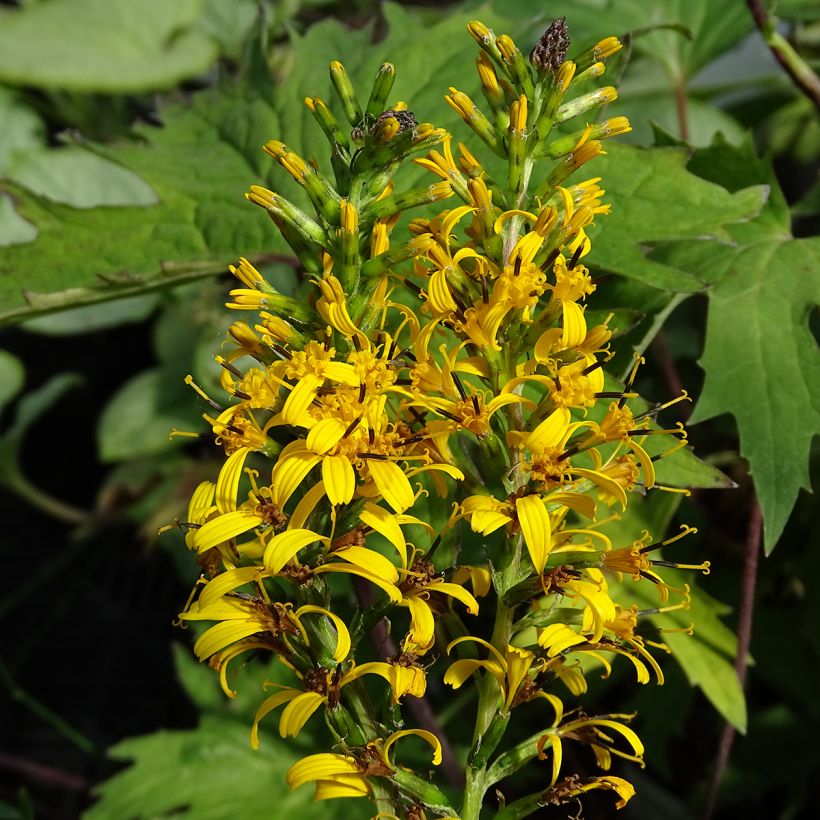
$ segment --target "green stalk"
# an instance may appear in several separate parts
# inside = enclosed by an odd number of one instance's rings
[[[354,681],[343,689],[346,699],[351,710],[360,723],[362,729],[366,737],[374,739],[382,735],[379,731],[366,695],[363,690],[360,681]],[[373,801],[379,813],[387,815],[396,815],[397,810],[395,804],[393,792],[388,783],[379,778],[368,778],[373,794]]]

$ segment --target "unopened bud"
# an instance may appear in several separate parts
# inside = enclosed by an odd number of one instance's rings
[[[561,66],[565,59],[570,43],[566,19],[562,17],[553,22],[547,29],[531,51],[530,56],[530,61],[539,71],[556,70]]]

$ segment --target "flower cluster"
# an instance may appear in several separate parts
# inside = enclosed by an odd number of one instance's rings
[[[524,817],[543,805],[565,803],[592,789],[614,790],[620,808],[634,792],[622,777],[567,772],[563,749],[570,742],[589,747],[593,763],[606,772],[614,755],[642,764],[643,746],[623,714],[590,715],[564,701],[584,695],[590,660],[608,670],[615,655],[630,662],[640,683],[664,679],[651,650],[666,648],[641,634],[639,608],[614,598],[613,581],[652,583],[668,609],[687,605],[687,590],[671,590],[653,567],[678,566],[649,556],[688,532],[654,543],[649,535],[629,546],[611,544],[600,525],[627,508],[632,494],[656,489],[654,462],[686,443],[683,426],[660,427],[656,416],[679,399],[650,407],[632,390],[640,359],[624,384],[604,376],[611,334],[607,322],[588,322],[587,301],[597,287],[583,261],[590,249],[589,226],[610,210],[598,177],[569,181],[577,171],[602,153],[604,139],[630,130],[626,117],[587,122],[589,111],[616,98],[615,88],[595,85],[621,44],[609,37],[569,61],[566,25],[558,19],[526,58],[512,40],[475,21],[467,28],[480,47],[477,63],[486,109],[453,87],[445,98],[495,158],[492,175],[470,149],[390,100],[395,67],[382,64],[365,106],[361,104],[341,63],[331,63],[330,74],[345,125],[318,96],[304,101],[331,145],[332,178],[277,140],[263,148],[304,191],[303,207],[256,185],[246,196],[268,214],[298,259],[306,277],[301,298],[283,296],[246,258],[230,269],[239,282],[227,306],[245,314],[228,329],[230,350],[217,357],[230,405],[221,407],[188,379],[212,409],[204,416],[227,457],[215,482],[205,481],[194,490],[183,529],[204,573],[180,619],[210,623],[195,642],[194,653],[217,670],[224,690],[232,698],[231,662],[250,653],[269,653],[291,678],[260,702],[251,730],[251,745],[259,745],[259,727],[277,713],[280,736],[295,736],[320,712],[335,739],[334,750],[307,756],[286,776],[291,788],[313,781],[317,799],[369,795],[383,816],[478,818],[486,792],[530,761],[547,760],[542,790],[503,806],[498,817]],[[397,740],[414,735],[431,744],[434,764],[442,762],[441,730],[415,707],[434,675],[454,689],[477,683],[477,712],[460,808],[426,775],[397,764],[391,750]],[[511,713],[528,709],[538,729],[530,738],[503,748]],[[428,185],[397,191],[394,174],[410,161],[436,175]],[[394,234],[404,211],[445,201],[434,216],[416,217],[402,239]]]

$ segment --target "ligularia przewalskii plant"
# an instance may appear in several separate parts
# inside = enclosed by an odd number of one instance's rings
[[[325,721],[333,738],[329,748],[301,759],[286,774],[290,788],[315,783],[316,798],[369,797],[381,817],[479,817],[486,795],[504,795],[504,780],[525,766],[539,767],[543,785],[536,793],[498,804],[496,818],[521,818],[594,789],[612,790],[619,808],[635,794],[628,780],[608,774],[613,755],[641,765],[644,749],[626,714],[587,714],[582,705],[590,659],[606,676],[613,661],[630,664],[640,684],[664,681],[653,652],[667,648],[641,635],[642,614],[629,599],[630,583],[655,584],[659,610],[687,607],[688,589],[669,586],[653,568],[680,566],[651,556],[693,530],[614,544],[599,528],[656,485],[654,463],[687,441],[682,424],[660,425],[657,416],[682,398],[650,407],[632,391],[639,359],[624,384],[604,384],[611,334],[606,322],[591,327],[584,311],[597,286],[582,261],[591,248],[586,228],[611,210],[597,177],[577,178],[588,162],[604,154],[603,140],[630,130],[626,117],[588,122],[589,111],[616,98],[616,89],[595,84],[622,43],[608,37],[569,60],[566,24],[558,19],[525,57],[513,41],[474,21],[467,28],[480,47],[477,61],[485,107],[453,87],[445,98],[495,158],[492,175],[472,149],[389,99],[396,69],[384,63],[363,106],[339,62],[329,70],[348,128],[318,96],[305,102],[330,143],[332,178],[275,139],[263,147],[304,190],[314,214],[256,185],[246,197],[266,211],[305,269],[304,299],[281,296],[245,258],[232,271],[240,282],[227,305],[248,315],[228,328],[230,345],[217,358],[230,405],[224,409],[194,386],[215,409],[206,419],[227,458],[216,479],[197,486],[187,512],[186,542],[197,554],[204,573],[180,619],[211,622],[193,648],[218,671],[225,694],[232,697],[230,663],[247,652],[271,653],[292,681],[261,695],[249,742],[259,745],[259,724],[277,719],[281,736],[297,736],[308,721]],[[397,761],[398,741],[414,735],[430,745],[434,769],[450,753],[424,694],[435,677],[435,693],[477,686],[477,698],[459,707],[474,727],[460,798],[452,801],[429,773],[429,757],[414,771]],[[438,178],[420,187],[395,191],[392,177],[409,161]],[[512,710],[526,711],[532,736],[511,739],[507,732]],[[440,202],[437,216],[399,223],[403,211]],[[651,435],[666,441],[651,458],[642,444]],[[625,581],[618,602],[611,597],[611,580]]]

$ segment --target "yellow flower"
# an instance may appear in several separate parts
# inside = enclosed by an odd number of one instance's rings
[[[285,779],[291,790],[309,782],[315,783],[314,801],[345,797],[361,797],[369,795],[371,790],[366,778],[358,761],[352,756],[333,753],[320,753],[307,756],[289,768]]]
[[[519,701],[542,696],[552,705],[556,713],[556,722],[560,720],[563,713],[563,705],[557,697],[532,687],[532,680],[529,674],[533,665],[540,666],[534,654],[527,650],[508,645],[503,656],[495,647],[482,639],[470,636],[466,636],[453,640],[447,647],[448,654],[453,647],[465,641],[478,643],[489,650],[491,657],[485,660],[475,659],[462,659],[451,664],[444,676],[444,682],[456,689],[480,669],[484,670],[494,677],[499,687],[503,713],[508,713]]]
[[[419,652],[424,652],[431,646],[434,640],[435,622],[433,610],[429,602],[432,595],[444,595],[457,599],[466,606],[469,614],[478,615],[479,606],[474,596],[460,585],[447,582],[437,577],[435,569],[431,562],[421,558],[408,569],[404,571],[404,578],[398,586],[403,596],[400,604],[410,610],[411,622],[408,639]]]
[[[401,738],[412,735],[420,737],[433,748],[433,765],[440,765],[442,757],[441,744],[434,734],[425,730],[411,729],[393,733],[383,741],[376,740],[364,747],[351,748],[349,754],[322,753],[308,756],[291,766],[286,775],[286,781],[292,790],[308,782],[313,782],[316,788],[314,799],[319,800],[341,797],[358,797],[370,795],[371,790],[367,780],[367,776],[390,777],[396,768],[390,759],[390,749]]]
[[[539,574],[543,571],[552,548],[552,522],[546,505],[553,503],[575,505],[575,501],[570,494],[563,493],[545,497],[537,493],[514,497],[507,501],[500,501],[491,496],[478,495],[470,496],[462,502],[461,507],[464,515],[469,518],[472,530],[487,535],[503,526],[510,525],[520,531],[534,567]]]
[[[610,768],[612,754],[643,765],[644,747],[636,733],[626,725],[611,718],[629,718],[633,716],[616,714],[605,717],[584,717],[569,721],[547,732],[538,742],[539,757],[544,758],[543,750],[549,745],[553,755],[553,775],[551,786],[557,781],[562,762],[562,742],[568,739],[584,743],[592,748],[598,766],[606,771]],[[619,735],[624,739],[631,751],[624,751],[615,747],[612,733]]]
[[[279,732],[281,737],[297,736],[307,721],[321,705],[325,705],[332,710],[339,705],[343,687],[368,674],[376,674],[385,677],[382,663],[374,662],[358,665],[353,664],[347,671],[343,671],[341,662],[335,668],[317,667],[303,674],[295,669],[293,671],[300,680],[302,688],[296,688],[277,685],[278,691],[264,700],[257,709],[251,728],[250,742],[253,748],[258,748],[259,744],[258,734],[260,721],[273,710],[286,704],[279,721]]]

